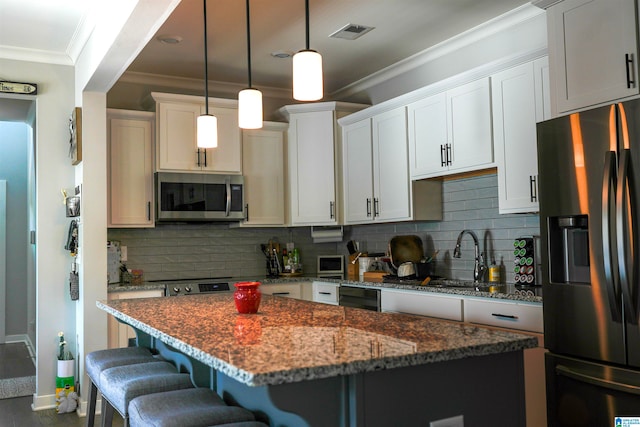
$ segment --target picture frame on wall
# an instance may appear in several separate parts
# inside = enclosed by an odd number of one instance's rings
[[[78,165],[82,160],[82,112],[80,107],[75,107],[69,119],[69,130],[70,134],[69,147],[69,156],[72,161],[72,165]]]

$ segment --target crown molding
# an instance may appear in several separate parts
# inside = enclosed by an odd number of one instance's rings
[[[66,53],[41,50],[32,49],[18,48],[7,46],[0,46],[0,58],[5,59],[20,61],[52,64],[61,65],[73,66],[75,61]]]
[[[127,71],[122,75],[118,81],[120,83],[141,84],[139,85],[177,88],[195,91],[202,91],[204,86],[204,80],[200,79],[188,78]],[[246,84],[242,84],[209,80],[209,91],[222,95],[228,95],[236,98],[239,91],[246,88]],[[261,86],[259,89],[265,97],[273,98],[292,99],[291,90]]]

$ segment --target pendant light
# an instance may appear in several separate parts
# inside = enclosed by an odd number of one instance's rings
[[[309,0],[305,0],[306,39],[306,49],[300,51],[293,56],[293,98],[300,101],[314,101],[322,99],[323,93],[322,58],[318,52],[309,48]]]
[[[262,94],[259,90],[252,88],[251,67],[251,48],[250,25],[250,9],[249,4],[250,0],[246,0],[247,39],[247,53],[248,75],[248,87],[239,92],[238,103],[238,113],[239,127],[245,129],[257,129],[262,128],[263,124]]]
[[[203,0],[204,28],[204,54],[205,76],[205,114],[198,117],[196,122],[197,136],[197,148],[214,148],[218,146],[217,123],[217,118],[209,113],[208,90],[208,80],[207,29],[207,23],[206,0]]]

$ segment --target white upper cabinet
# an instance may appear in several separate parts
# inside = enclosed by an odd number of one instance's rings
[[[548,81],[548,64],[547,57],[523,64],[495,74],[491,77],[495,158],[498,172],[499,213],[538,212],[537,184],[537,155],[536,122],[550,118],[548,88],[544,82]]]
[[[493,166],[490,87],[489,78],[483,78],[438,94],[432,95],[408,105],[409,143],[410,175],[412,179],[421,179],[487,168]]]
[[[337,203],[340,198],[337,186],[338,159],[337,152],[341,136],[338,130],[337,119],[343,115],[362,109],[365,105],[334,102],[302,104],[282,107],[281,112],[289,119],[288,142],[288,171],[290,206],[290,225],[334,225],[341,224],[340,209]]]
[[[285,226],[285,187],[284,174],[285,170],[284,161],[284,134],[287,128],[286,123],[264,122],[263,129],[244,130],[242,139],[245,210],[245,220],[239,225],[244,226]]]
[[[350,122],[347,117],[342,128],[343,136],[342,143],[344,224],[351,224],[414,220],[438,220],[442,218],[441,199],[441,182],[425,180],[412,183],[409,177],[407,132],[406,111],[405,107],[399,107],[358,121]]]
[[[108,154],[107,158],[108,166],[108,227],[154,227],[153,142],[154,113],[135,111],[114,110],[108,109]]]
[[[639,94],[638,75],[637,17],[636,0],[565,0],[547,9],[549,40],[549,52],[551,69],[552,93],[558,114]]]
[[[214,102],[210,102],[209,113],[217,117],[218,137],[218,147],[205,150],[206,158],[204,163],[201,158],[202,170],[207,172],[237,174],[242,173],[242,154],[241,137],[242,131],[239,127],[238,122],[238,108],[217,107]],[[203,115],[206,109],[202,105],[201,112]]]
[[[157,137],[156,152],[156,171],[202,172],[241,174],[241,131],[238,126],[237,109],[237,100],[209,99],[209,113],[217,116],[218,130],[218,147],[206,150],[196,148],[196,118],[205,111],[203,98],[193,96],[151,93],[156,103]]]
[[[335,149],[334,142],[335,120],[333,111],[319,111],[306,113],[292,114],[289,123],[289,169],[292,225],[333,225],[338,223],[336,204],[335,167]]]
[[[410,183],[408,161],[408,151],[406,109],[401,107],[373,117],[373,141],[372,145],[373,153],[373,172],[374,202],[373,211],[376,220],[385,221],[395,221],[411,219],[411,208]]]
[[[368,118],[343,127],[342,151],[343,173],[344,220],[345,224],[364,223],[373,221],[374,217],[373,210],[373,163],[371,119]]]

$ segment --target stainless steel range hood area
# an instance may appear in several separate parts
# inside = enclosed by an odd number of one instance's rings
[[[215,221],[239,221],[244,219],[244,177],[240,175],[227,175],[196,173],[182,173],[156,172],[155,177],[156,205],[156,222],[192,222]]]

